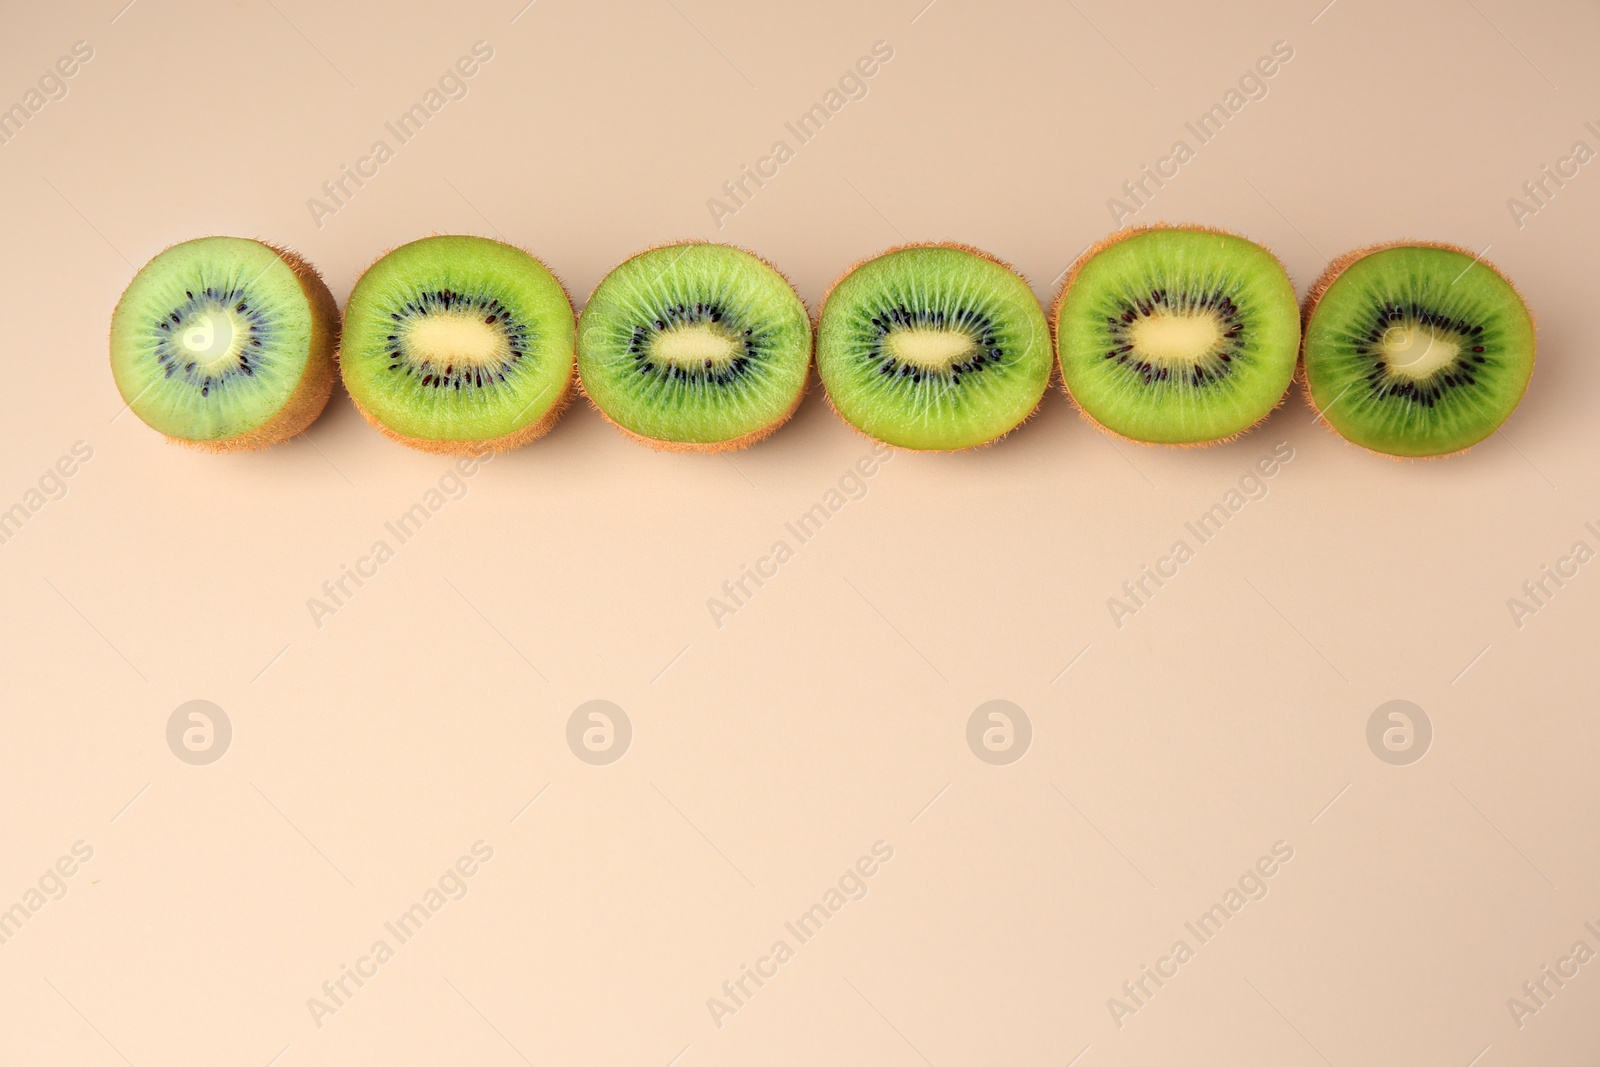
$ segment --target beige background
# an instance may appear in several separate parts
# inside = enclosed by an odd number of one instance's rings
[[[0,950],[0,1064],[1076,1064],[1591,1064],[1600,1044],[1600,963],[1590,963],[1519,1030],[1505,1001],[1600,922],[1594,659],[1600,567],[1587,565],[1519,629],[1506,602],[1600,526],[1593,283],[1600,171],[1589,165],[1519,227],[1506,202],[1600,121],[1593,3],[1492,0],[978,4],[970,0],[738,5],[711,0],[355,5],[270,0],[10,5],[0,40],[0,101],[15,103],[79,40],[94,54],[1,150],[6,378],[0,508],[18,503],[79,440],[94,454],[0,551],[6,741],[0,748],[0,909],[18,902],[78,840],[94,855]],[[1540,363],[1526,401],[1501,434],[1451,462],[1402,465],[1365,454],[1317,427],[1298,395],[1246,439],[1205,451],[1159,451],[1108,441],[1053,391],[1036,419],[998,447],[963,456],[897,456],[719,630],[705,605],[869,451],[813,394],[779,436],[731,459],[652,455],[575,407],[549,437],[487,466],[320,629],[306,605],[448,470],[370,431],[340,394],[306,438],[257,456],[214,457],[175,449],[119,409],[103,346],[110,309],[135,268],[168,244],[206,232],[262,236],[303,251],[340,297],[381,250],[432,231],[500,235],[541,255],[581,301],[612,264],[649,243],[700,236],[751,246],[787,271],[811,304],[850,262],[902,240],[961,239],[1016,263],[1045,301],[1076,252],[1114,227],[1107,203],[1281,40],[1295,55],[1132,221],[1198,220],[1274,246],[1303,290],[1333,255],[1410,235],[1484,249],[1524,290],[1540,320]],[[1280,840],[1295,858],[1137,1014],[1116,1025],[1106,1004]],[[719,1029],[706,1005],[880,839],[895,852],[853,901]],[[720,230],[706,204],[879,41],[894,58]],[[1295,458],[1120,629],[1106,603],[1281,442]],[[494,858],[340,1009],[316,1025],[307,1004],[480,839]],[[580,763],[564,740],[572,709],[593,697],[616,701],[633,721],[632,750],[608,767]],[[1032,749],[1009,767],[981,763],[964,740],[968,715],[992,698],[1016,701],[1033,722]],[[1367,717],[1399,697],[1423,707],[1436,734],[1421,762],[1391,767],[1367,749]],[[163,734],[174,708],[197,697],[225,708],[235,737],[212,766],[180,763]],[[494,57],[404,146],[384,130],[480,39]],[[306,202],[383,137],[395,155],[320,227]]]

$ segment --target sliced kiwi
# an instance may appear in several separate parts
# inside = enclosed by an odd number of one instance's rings
[[[362,414],[387,436],[428,452],[465,453],[511,449],[549,432],[569,399],[574,366],[575,320],[565,288],[539,260],[516,247],[476,236],[437,236],[411,242],[384,255],[361,276],[347,301],[340,363],[345,386]]]
[[[1209,444],[1235,437],[1264,419],[1283,399],[1294,374],[1299,342],[1299,315],[1294,289],[1281,263],[1269,251],[1242,237],[1198,227],[1144,227],[1120,233],[1085,253],[1071,270],[1052,312],[1064,385],[1082,412],[1100,427],[1138,442],[1185,445]]]
[[[1308,295],[1303,355],[1308,397],[1325,421],[1343,437],[1372,451],[1404,457],[1436,456],[1464,450],[1493,433],[1517,406],[1530,381],[1535,357],[1535,332],[1529,310],[1505,276],[1469,251],[1449,245],[1400,243],[1355,251],[1334,262]]]
[[[791,416],[804,392],[810,364],[812,333],[806,307],[784,277],[754,254],[722,244],[682,243],[647,250],[623,262],[602,280],[583,310],[579,325],[578,370],[584,391],[606,419],[637,440],[668,451],[718,451],[741,447],[767,436]]]
[[[958,450],[988,443],[1009,432],[1035,411],[1048,384],[1051,366],[1048,327],[1038,301],[1024,279],[1007,265],[975,249],[948,243],[896,248],[851,268],[825,296],[818,329],[817,364],[832,407],[849,423],[867,435],[900,448],[935,451]]]
[[[337,305],[315,269],[294,253],[241,237],[205,237],[165,249],[137,273],[114,309],[110,333],[110,362],[118,390],[134,415],[173,441],[212,451],[250,450],[282,441],[304,430],[322,412],[330,396],[339,319]]]

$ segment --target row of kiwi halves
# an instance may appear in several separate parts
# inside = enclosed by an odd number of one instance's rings
[[[476,236],[436,236],[406,244],[381,257],[357,281],[342,314],[316,270],[292,252],[243,238],[207,237],[172,246],[140,269],[113,312],[109,350],[117,388],[138,418],[173,440],[211,450],[252,450],[306,430],[328,403],[336,370],[361,414],[384,434],[426,452],[465,453],[515,448],[548,432],[579,386],[601,415],[635,440],[670,451],[717,451],[743,447],[769,435],[793,414],[807,386],[813,355],[830,404],[845,421],[870,437],[906,449],[940,451],[982,446],[1009,432],[1036,410],[1058,364],[1066,390],[1086,418],[1107,431],[1143,443],[1197,445],[1224,441],[1252,428],[1281,402],[1301,364],[1308,399],[1330,427],[1361,447],[1398,456],[1435,456],[1462,450],[1487,437],[1508,418],[1527,389],[1535,356],[1534,327],[1525,303],[1502,273],[1469,252],[1443,244],[1399,243],[1354,251],[1331,264],[1300,307],[1284,267],[1272,253],[1243,237],[1198,227],[1154,227],[1118,232],[1075,262],[1047,318],[1030,287],[1009,265],[968,246],[933,244],[896,248],[851,268],[826,293],[815,323],[790,283],[761,258],[725,244],[679,243],[639,252],[609,272],[577,317],[563,285],[537,258],[513,246]]]

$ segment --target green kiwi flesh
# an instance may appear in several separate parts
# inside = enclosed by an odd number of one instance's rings
[[[330,395],[338,320],[337,306],[318,274],[295,254],[246,238],[208,237],[180,243],[161,252],[136,274],[114,309],[110,331],[110,361],[116,386],[133,414],[170,439],[208,451],[238,451],[267,446],[302,432],[322,411]]]
[[[1013,429],[1035,411],[1048,385],[1051,363],[1048,326],[1038,300],[1023,278],[1006,265],[976,250],[954,245],[920,245],[891,250],[850,270],[825,297],[818,328],[817,365],[832,405],[845,420],[870,437],[905,449],[939,451],[963,449],[989,443]]]
[[[1330,426],[1343,437],[1372,451],[1404,457],[1434,456],[1460,451],[1491,435],[1514,411],[1530,382],[1535,356],[1535,329],[1528,309],[1512,285],[1498,271],[1468,251],[1448,246],[1407,244],[1357,252],[1336,262],[1308,300],[1304,360],[1308,397]]]
[[[602,279],[580,317],[577,362],[582,389],[604,417],[633,437],[664,450],[717,451],[741,447],[770,434],[792,414],[803,394],[809,372],[812,338],[809,316],[802,301],[784,277],[754,254],[719,243],[682,243],[651,249],[627,259]]]
[[[347,302],[340,363],[345,386],[365,417],[389,436],[427,452],[464,453],[513,448],[550,430],[569,396],[574,366],[575,320],[564,287],[539,260],[516,247],[474,236],[435,236],[412,242],[385,254],[360,277]]]
[[[1146,443],[1197,445],[1226,440],[1251,428],[1280,404],[1294,375],[1299,343],[1299,311],[1294,289],[1281,263],[1266,249],[1241,237],[1199,228],[1161,227],[1136,230],[1114,237],[1081,259],[1067,280],[1055,308],[1056,341],[1064,385],[1082,411],[1097,424],[1123,437]]]

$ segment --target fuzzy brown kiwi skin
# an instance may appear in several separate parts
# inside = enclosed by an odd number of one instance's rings
[[[1102,424],[1079,403],[1066,384],[1066,375],[1060,361],[1060,316],[1065,297],[1083,267],[1098,254],[1131,237],[1158,230],[1177,230],[1214,234],[1242,240],[1261,248],[1274,258],[1288,275],[1287,269],[1270,248],[1254,239],[1232,231],[1196,224],[1171,224],[1158,222],[1119,230],[1084,251],[1071,266],[1051,306],[1049,316],[1057,372],[1063,389],[1080,415],[1094,428],[1112,438],[1148,448],[1201,449],[1231,443],[1258,427],[1286,402],[1289,390],[1256,422],[1232,434],[1206,441],[1190,442],[1149,442],[1126,436]],[[1303,352],[1303,326],[1300,347]]]
[[[561,393],[548,411],[539,419],[510,433],[491,439],[432,439],[412,437],[393,430],[351,396],[352,404],[364,420],[389,439],[421,452],[439,455],[469,455],[498,454],[513,450],[548,434],[572,402],[576,373],[576,317],[574,313],[573,349],[569,354],[569,372],[561,388]],[[571,310],[572,302],[571,293],[564,281],[541,259],[525,247],[493,238],[483,238],[517,249],[536,261],[555,279]],[[395,245],[378,254],[358,276],[357,283],[373,266],[402,245]],[[448,234],[436,231],[425,237],[480,235]],[[334,354],[342,372],[342,349]]]
[[[823,293],[813,320],[813,339],[820,339],[820,323],[828,300],[843,281],[861,267],[875,260],[900,251],[929,248],[957,250],[968,253],[988,261],[1016,275],[1028,284],[1027,276],[1011,264],[982,249],[960,242],[945,241],[941,242],[915,242],[892,246],[872,255],[859,259],[838,275]],[[1015,432],[1036,416],[1043,402],[1043,394],[1033,408],[1012,427],[985,442],[961,448],[943,449],[918,449],[883,441],[855,425],[841,413],[824,385],[823,394],[828,406],[838,419],[857,435],[901,453],[925,455],[943,455],[967,453],[992,447]],[[1051,376],[1057,372],[1052,366]]]
[[[583,385],[581,374],[577,375],[577,387],[594,411],[606,422],[631,440],[661,452],[712,455],[744,449],[772,435],[794,416],[809,389],[813,375],[816,338],[816,325],[807,309],[811,337],[804,383],[787,409],[771,422],[739,437],[717,442],[677,442],[642,435],[616,422],[594,402]],[[667,248],[706,244],[718,244],[751,255],[779,275],[806,308],[791,279],[765,257],[745,247],[728,243],[685,239],[655,244],[629,255],[605,273],[585,304],[585,309],[602,283],[621,266],[648,253]],[[577,330],[581,333],[583,317],[579,314]]]
[[[1322,298],[1343,273],[1354,264],[1372,254],[1398,248],[1430,248],[1460,253],[1474,259],[1476,263],[1494,272],[1512,289],[1527,311],[1535,334],[1535,363],[1537,359],[1537,322],[1520,291],[1506,274],[1473,250],[1450,243],[1402,239],[1365,246],[1346,253],[1333,260],[1312,286],[1302,304],[1300,353],[1297,374],[1305,401],[1316,415],[1315,421],[1341,440],[1375,456],[1401,463],[1447,459],[1464,453],[1483,441],[1478,441],[1461,449],[1429,456],[1402,456],[1378,451],[1351,441],[1338,432],[1317,405],[1312,395],[1304,360],[1306,338],[1311,318]],[[1528,388],[1526,384],[1513,409],[1520,404]]]
[[[312,328],[307,361],[296,387],[283,406],[271,419],[246,432],[222,439],[198,440],[163,435],[165,440],[194,450],[215,453],[256,451],[289,439],[306,430],[321,414],[330,399],[335,367],[334,355],[340,330],[340,313],[337,303],[318,272],[307,260],[291,250],[265,241],[250,239],[272,250],[294,273],[310,305]]]

